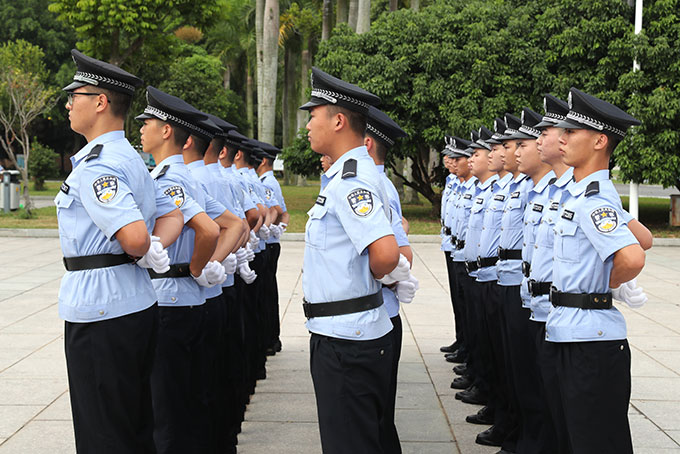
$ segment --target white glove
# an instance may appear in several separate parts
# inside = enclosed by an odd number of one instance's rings
[[[269,227],[271,233],[271,237],[278,240],[283,232],[282,228],[279,225],[273,224]]]
[[[282,233],[286,231],[288,224],[281,222],[278,225],[281,230]]]
[[[259,238],[265,241],[268,240],[271,234],[269,227],[268,227],[264,224],[262,224],[258,232],[258,234]]]
[[[404,281],[408,279],[410,275],[410,264],[407,258],[402,254],[400,254],[399,262],[396,268],[382,278],[378,280],[385,285],[390,285],[396,282],[400,281]]]
[[[256,277],[257,279],[257,274],[248,267],[250,266],[246,263],[244,264],[239,266],[238,270],[239,274],[243,280],[246,284],[250,284],[255,281]]]
[[[209,261],[206,265],[202,271],[200,276],[194,278],[199,285],[206,287],[212,287],[216,285],[221,284],[226,280],[226,276],[224,268],[220,262],[214,261]]]
[[[233,253],[230,253],[222,262],[222,266],[223,266],[226,274],[228,275],[233,274],[235,273],[238,262],[237,255]]]
[[[259,243],[259,240],[255,233],[251,229],[250,234],[249,243],[251,247],[251,249],[253,249],[257,247]]]
[[[648,299],[642,288],[637,286],[636,278],[622,284],[617,288],[611,289],[613,298],[626,304],[631,308],[636,309],[641,307],[646,303]]]
[[[157,273],[166,273],[170,268],[170,260],[166,250],[164,249],[159,237],[155,236],[151,236],[151,241],[149,249],[145,255],[137,261],[137,265],[143,268],[151,268]]]
[[[255,257],[255,253],[253,250],[253,249],[249,243],[247,244],[246,245],[246,258],[248,262],[253,261]]]
[[[241,247],[236,251],[237,265],[238,266],[240,266],[248,262],[248,258],[247,260],[248,254],[246,248]],[[248,244],[246,244],[247,248]]]
[[[396,284],[394,291],[400,303],[410,303],[413,299],[417,290],[419,289],[419,283],[417,279],[412,275],[405,281],[401,281]]]

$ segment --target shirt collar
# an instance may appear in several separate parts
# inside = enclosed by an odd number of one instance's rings
[[[212,163],[210,164],[206,164],[206,167],[212,171],[216,169],[219,170],[220,170],[221,164],[216,163]]]
[[[72,166],[75,167],[83,159],[87,156],[94,147],[99,144],[103,144],[125,138],[125,134],[123,130],[118,130],[105,133],[97,137],[88,143],[79,151],[75,155],[71,157]]]
[[[497,174],[494,174],[485,181],[485,182],[478,184],[478,188],[481,190],[484,190],[494,183],[500,178]]]
[[[473,176],[470,178],[463,184],[465,188],[469,189],[470,187],[474,186],[476,181],[477,181],[477,177]]]
[[[502,189],[506,186],[512,181],[513,177],[514,176],[510,173],[509,173],[504,176],[496,181],[495,185]]]
[[[189,168],[191,170],[197,169],[198,168],[205,167],[205,165],[204,161],[199,159],[188,164],[187,163],[187,168]]]
[[[547,186],[552,178],[555,178],[555,173],[551,170],[545,175],[539,181],[531,190],[533,192],[541,194]]]
[[[562,176],[557,179],[553,184],[555,186],[561,188],[573,180],[573,167],[568,167],[567,169]]]
[[[358,158],[368,156],[367,148],[363,145],[352,149],[345,153],[335,162],[331,166],[325,174],[331,180],[343,167],[346,161],[352,158]]]
[[[269,170],[271,171],[268,171],[264,173],[260,176],[260,180],[261,179],[268,176],[273,176],[273,170]]]
[[[384,165],[376,165],[377,168],[380,173],[385,173]]]
[[[589,184],[595,181],[603,181],[609,179],[609,169],[604,169],[595,172],[589,175],[578,182],[573,181],[569,184],[568,189],[572,196],[576,197],[583,193]]]
[[[156,166],[151,173],[151,177],[155,178],[161,170],[165,165],[184,164],[183,156],[180,154],[175,154],[177,155],[172,155],[164,159],[159,163]]]

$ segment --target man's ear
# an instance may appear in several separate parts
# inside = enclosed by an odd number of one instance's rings
[[[193,137],[190,135],[189,135],[184,145],[183,146],[183,150],[187,150],[193,146]]]
[[[169,124],[165,123],[162,128],[162,137],[164,140],[168,140],[174,132],[172,128]]]
[[[333,120],[335,123],[334,131],[339,131],[343,129],[347,124],[347,118],[344,114],[340,113],[336,113],[338,114],[335,114]]]
[[[109,106],[109,104],[107,96],[103,94],[100,94],[97,98],[96,112],[100,112],[104,111],[105,108]]]
[[[606,150],[608,146],[609,142],[609,138],[606,134],[602,133],[598,133],[594,145],[595,150]]]
[[[227,148],[225,147],[223,147],[220,151],[218,155],[218,159],[222,160],[222,159],[226,158],[227,154]]]
[[[371,137],[367,136],[365,136],[364,139],[364,144],[367,149],[367,150],[371,150],[373,145],[373,140]]]
[[[235,155],[234,157],[234,161],[240,160],[239,161],[243,158],[243,152],[239,150]]]

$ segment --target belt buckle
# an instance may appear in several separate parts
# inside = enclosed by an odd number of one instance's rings
[[[549,296],[549,301],[551,302],[555,302],[555,298],[558,294],[559,293],[557,289],[554,285],[551,285]]]
[[[466,271],[469,274],[471,272],[469,266],[469,262],[467,261],[465,261],[464,264]]]
[[[525,261],[523,261],[522,264],[522,272],[524,275],[524,276],[528,278],[530,274],[530,263]]]
[[[481,256],[478,256],[476,261],[477,263],[478,268],[482,268],[482,260]]]
[[[537,282],[533,279],[529,279],[527,282],[529,292],[531,295],[532,296],[537,296],[535,295],[534,294],[534,283]]]
[[[497,254],[499,258],[499,259],[503,259],[502,254],[502,252],[505,250],[500,246],[498,246],[497,250]]]

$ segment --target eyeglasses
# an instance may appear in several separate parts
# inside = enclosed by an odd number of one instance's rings
[[[94,96],[98,96],[104,93],[99,93],[79,92],[67,92],[67,104],[70,106],[74,105],[73,104],[73,100],[75,95]]]

